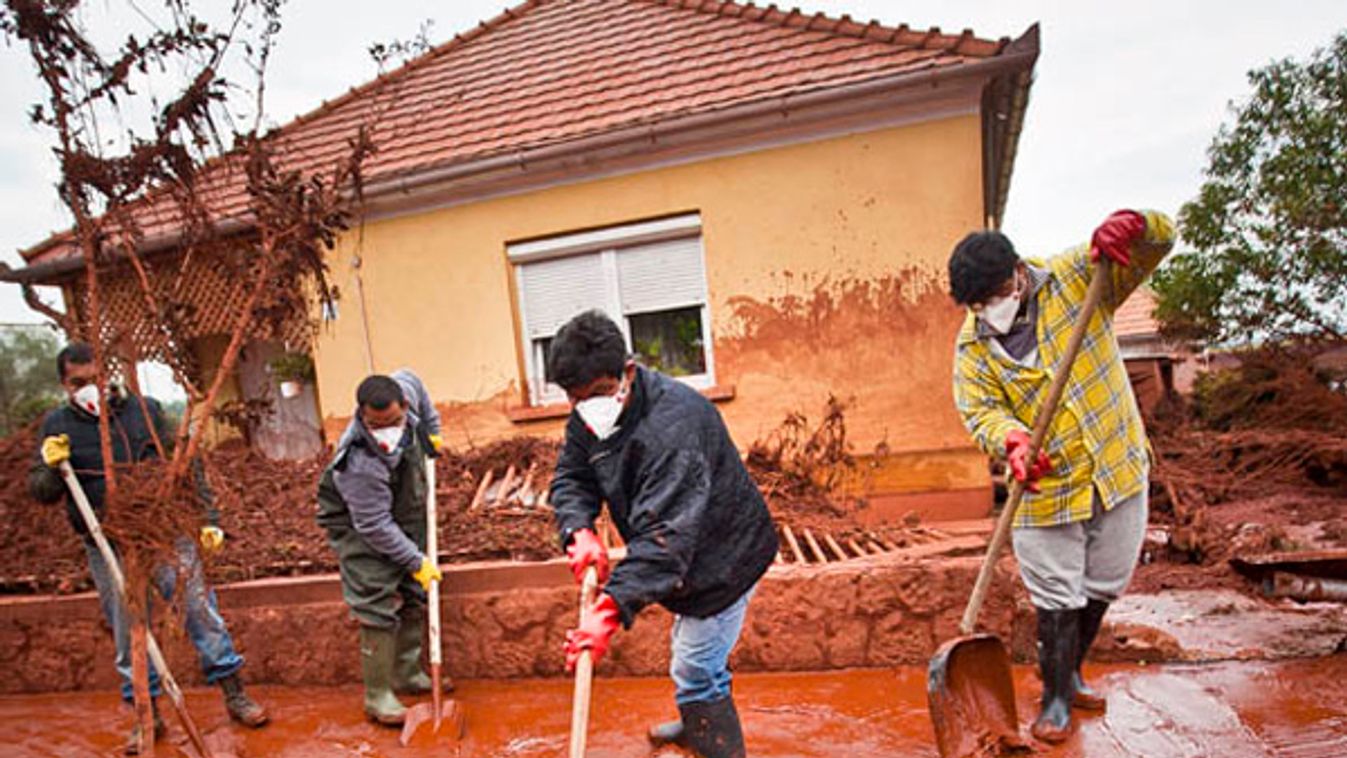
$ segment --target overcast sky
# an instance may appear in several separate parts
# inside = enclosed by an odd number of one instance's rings
[[[1139,0],[1125,4],[1080,0],[811,0],[800,9],[955,32],[969,27],[982,37],[1018,36],[1035,21],[1042,24],[1042,50],[1015,169],[1004,227],[1022,252],[1051,252],[1081,240],[1098,220],[1116,207],[1145,206],[1175,212],[1198,188],[1208,143],[1226,116],[1229,101],[1246,96],[1246,71],[1287,55],[1302,59],[1347,25],[1347,3],[1340,0]],[[366,50],[370,43],[412,37],[424,20],[433,20],[430,37],[436,44],[497,14],[507,5],[499,0],[290,0],[268,83],[269,109],[282,123],[378,73]],[[47,135],[30,125],[25,113],[40,93],[29,62],[19,49],[0,48],[0,259],[18,266],[17,250],[40,241],[52,230],[69,226],[53,191],[56,173]],[[0,283],[0,323],[39,320],[24,305],[15,286]],[[122,0],[96,0],[93,5],[120,8]]]

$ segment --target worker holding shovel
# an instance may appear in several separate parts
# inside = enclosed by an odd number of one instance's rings
[[[658,602],[674,613],[671,668],[680,720],[652,728],[651,742],[679,744],[706,758],[729,758],[745,755],[741,725],[732,696],[728,658],[740,634],[753,588],[772,562],[779,544],[773,521],[717,410],[693,388],[630,361],[623,331],[602,312],[590,311],[574,317],[555,335],[547,355],[548,378],[563,388],[574,407],[549,493],[562,544],[578,583],[590,566],[597,568],[603,589],[578,628],[568,633],[566,647],[568,670],[587,652],[597,664],[620,625],[629,628],[643,607]],[[607,554],[592,529],[604,503],[626,546],[626,556],[609,572]]]
[[[95,545],[58,469],[67,462],[95,512],[101,516],[104,506],[104,468],[99,438],[98,417],[106,412],[111,425],[113,457],[120,464],[151,459],[159,455],[154,439],[167,446],[173,440],[157,400],[115,390],[109,391],[109,408],[102,408],[92,348],[85,343],[72,343],[57,355],[57,373],[69,401],[48,414],[43,422],[38,459],[29,475],[30,494],[42,503],[54,503],[66,497],[71,524],[84,541],[90,569],[106,621],[113,632],[122,698],[130,704],[133,698],[130,620],[109,566]],[[178,564],[159,567],[153,582],[165,599],[173,595],[176,582],[182,580],[186,631],[197,651],[206,681],[221,686],[229,717],[250,727],[260,727],[269,720],[266,711],[246,694],[238,674],[245,661],[236,651],[213,594],[206,585],[196,547],[188,538],[177,544]],[[200,529],[199,541],[206,550],[220,550],[224,537],[204,485],[200,492],[208,523]],[[126,747],[127,755],[138,754],[141,742],[140,723],[136,723]],[[161,695],[160,673],[151,665],[149,687],[153,699]],[[165,728],[156,703],[152,711],[156,735],[160,737]]]
[[[426,616],[426,594],[431,582],[442,578],[434,557],[426,555],[427,457],[441,449],[440,418],[419,378],[405,368],[389,376],[375,374],[363,380],[356,391],[357,409],[318,485],[318,524],[326,530],[329,543],[338,556],[344,600],[359,623],[365,714],[375,722],[390,726],[403,725],[407,710],[394,693],[427,694],[433,683],[421,666],[422,634]],[[443,689],[453,689],[447,677]]]
[[[957,338],[953,390],[958,410],[976,443],[987,453],[1006,458],[1011,474],[1027,488],[1014,519],[1012,540],[1021,575],[1037,613],[1039,661],[1043,683],[1041,711],[1031,729],[1036,738],[1059,743],[1074,730],[1071,709],[1104,710],[1106,700],[1083,681],[1079,668],[1108,608],[1129,583],[1146,529],[1149,461],[1143,426],[1113,330],[1113,313],[1158,265],[1174,244],[1173,222],[1162,213],[1125,210],[1110,215],[1095,231],[1090,243],[1048,260],[1020,259],[1007,237],[993,230],[970,234],[955,247],[949,262],[951,293],[955,302],[971,310]],[[1102,256],[1112,263],[1099,305],[1089,322],[1041,452],[1029,459],[1030,431],[1052,382],[1051,367],[1057,366],[1085,301],[1093,263]]]

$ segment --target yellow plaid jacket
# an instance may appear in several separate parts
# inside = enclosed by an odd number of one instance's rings
[[[1147,224],[1145,239],[1133,245],[1131,266],[1113,266],[1110,285],[1092,318],[1045,444],[1054,470],[1040,480],[1041,493],[1025,493],[1014,523],[1016,527],[1054,526],[1090,519],[1092,511],[1092,489],[1097,489],[1105,510],[1139,493],[1147,484],[1149,460],[1143,425],[1113,330],[1113,315],[1119,305],[1151,274],[1175,243],[1173,220],[1161,212],[1143,211]],[[1046,261],[1026,258],[1026,263],[1041,270],[1036,292],[1038,359],[1036,368],[1016,362],[988,336],[979,334],[975,316],[969,312],[957,338],[954,371],[954,398],[963,421],[978,446],[990,455],[1004,456],[1006,435],[1015,429],[1030,431],[1084,302],[1092,270],[1088,243]]]

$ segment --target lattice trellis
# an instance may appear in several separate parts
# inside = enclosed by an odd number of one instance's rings
[[[182,253],[172,253],[145,262],[148,278],[163,314],[152,314],[135,269],[125,261],[99,271],[99,284],[102,309],[98,333],[118,361],[158,361],[178,369],[198,383],[203,379],[190,342],[206,337],[231,334],[245,293],[239,291],[238,282],[251,280],[244,249],[210,254],[196,253],[184,266]],[[311,348],[314,329],[311,320],[294,314],[276,325],[260,318],[246,338],[250,340],[273,340],[281,342],[290,350],[307,352]],[[73,298],[82,324],[88,324],[88,295],[85,278],[81,275],[71,283]],[[110,367],[119,374],[125,370],[119,365]]]

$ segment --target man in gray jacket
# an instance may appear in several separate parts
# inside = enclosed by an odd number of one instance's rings
[[[433,556],[426,556],[426,459],[441,448],[440,419],[421,381],[406,368],[389,376],[375,375],[366,378],[357,389],[357,409],[320,481],[318,523],[327,531],[329,543],[339,558],[343,597],[360,625],[365,714],[378,723],[393,726],[404,723],[406,708],[393,693],[423,694],[431,690],[430,678],[420,666],[426,595],[430,582],[442,578]]]

